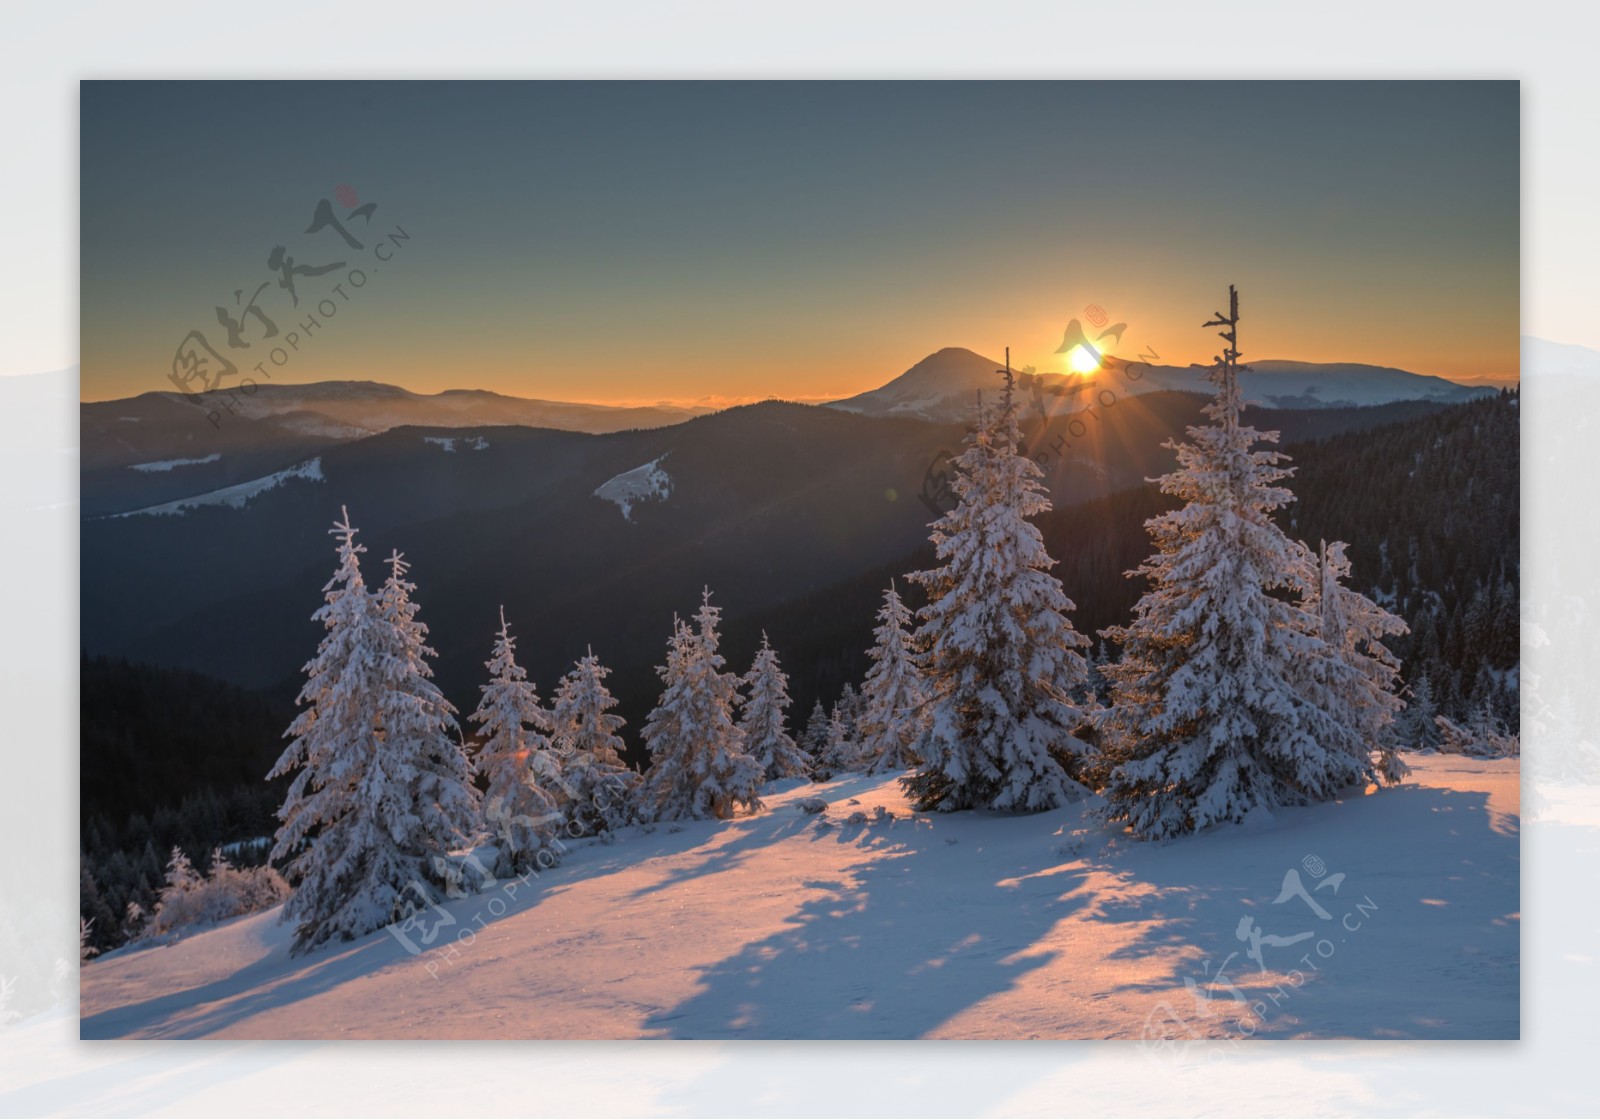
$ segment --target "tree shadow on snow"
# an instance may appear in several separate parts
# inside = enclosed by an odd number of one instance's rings
[[[781,930],[704,969],[699,993],[646,1019],[641,1033],[647,1038],[900,1039],[925,1036],[963,1011],[1009,988],[1062,951],[1039,944],[1056,923],[1082,905],[1082,871],[1068,868],[1053,850],[1061,822],[1058,814],[978,820],[990,814],[964,813],[851,825],[836,820],[821,828],[809,818],[811,843],[854,846],[863,856],[839,878],[832,873],[805,883],[808,890],[824,892],[802,904]],[[1033,835],[1028,843],[1006,842],[985,853],[986,828],[999,822],[1011,836]],[[1019,864],[1018,850],[1038,852]]]
[[[1153,981],[1118,985],[1115,993],[1148,997],[1152,1013],[1177,1017],[1171,1026],[1199,1037],[1475,1039],[1519,1037],[1519,844],[1515,820],[1491,811],[1485,793],[1404,785],[1340,802],[1284,811],[1269,825],[1219,829],[1154,847],[1123,842],[1095,866],[1116,879],[1096,904],[1095,919],[1111,923],[1151,923],[1110,954],[1112,960],[1170,959],[1170,968]],[[1147,1024],[1135,1023],[1128,1034],[1137,1038]]]

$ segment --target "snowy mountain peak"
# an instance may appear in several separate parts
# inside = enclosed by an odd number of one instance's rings
[[[999,363],[965,348],[946,347],[929,355],[883,386],[844,400],[833,402],[830,406],[841,410],[876,415],[903,415],[930,418],[941,417],[953,401],[960,400],[969,408],[977,391],[994,389],[999,383]]]
[[[1491,386],[1458,384],[1443,378],[1390,367],[1358,363],[1316,363],[1273,359],[1252,362],[1239,381],[1249,399],[1271,408],[1326,408],[1374,405],[1406,400],[1425,400],[1451,404],[1497,391]],[[830,404],[831,408],[865,415],[913,417],[944,422],[964,421],[970,417],[977,392],[998,392],[1000,363],[964,348],[948,347],[934,352],[882,387]],[[1104,370],[1120,396],[1167,390],[1211,395],[1206,365],[1153,366],[1106,354]],[[1126,372],[1136,364],[1138,373],[1131,377]]]

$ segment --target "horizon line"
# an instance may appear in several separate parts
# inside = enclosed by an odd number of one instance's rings
[[[925,357],[885,381],[854,392],[810,393],[794,397],[771,393],[734,396],[709,395],[697,398],[629,398],[602,400],[531,396],[474,386],[454,386],[432,392],[411,388],[399,381],[384,381],[369,377],[327,377],[309,381],[272,381],[258,384],[247,396],[263,387],[298,388],[337,384],[351,385],[366,384],[394,388],[419,397],[437,397],[451,392],[484,393],[519,401],[614,409],[651,408],[711,411],[774,399],[806,404],[840,401],[883,387],[935,355],[950,350],[960,350],[992,362],[988,356],[964,346],[945,346],[929,352]],[[1256,363],[1291,363],[1314,366],[1363,366],[1371,368],[1394,369],[1417,376],[1430,377],[1466,387],[1487,384],[1505,386],[1520,383],[1521,369],[1505,375],[1483,374],[1467,377],[1451,377],[1362,361],[1311,362],[1289,358],[1261,358]],[[133,400],[153,393],[178,394],[179,390],[156,387],[126,396],[85,397],[81,392],[81,365],[58,370],[0,375],[15,378],[77,375],[80,380],[79,404],[101,404]],[[1580,344],[1561,343],[1531,335],[1521,335],[1518,339],[1589,350]],[[1162,363],[1158,368],[1179,369],[1205,368],[1208,362]],[[239,386],[224,386],[201,393],[241,393]],[[1108,353],[1106,360],[1125,363],[1130,360]],[[1051,376],[1072,377],[1071,372],[1044,371]]]

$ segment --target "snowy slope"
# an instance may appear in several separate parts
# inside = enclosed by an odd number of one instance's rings
[[[294,480],[323,482],[320,457],[264,477],[191,497],[114,515],[119,518],[147,515],[182,515],[188,511],[202,506],[218,506],[242,510],[251,499]]]
[[[666,455],[664,454],[650,462],[615,476],[604,483],[593,492],[594,496],[618,505],[625,520],[630,520],[633,506],[644,501],[663,501],[671,494],[671,478],[659,465]]]
[[[407,1038],[1112,1038],[1181,1041],[1191,1037],[1514,1038],[1518,1036],[1518,773],[1514,762],[1427,756],[1404,786],[1162,846],[1134,844],[1084,822],[1078,808],[1019,818],[973,813],[910,816],[893,778],[849,778],[820,786],[784,783],[756,816],[625,834],[616,844],[579,847],[543,877],[454,901],[410,934],[416,955],[388,932],[291,960],[275,911],[226,924],[168,947],[116,952],[82,970],[82,1037]],[[1235,935],[1243,918],[1271,937],[1313,936],[1286,948],[1263,945],[1263,973]],[[1296,896],[1275,904],[1290,870],[1329,917],[1323,920]],[[817,793],[832,802],[822,826],[795,803]],[[872,821],[880,805],[896,819]]]
[[[184,458],[133,464],[128,468],[142,473],[159,472],[168,472],[178,467],[206,464],[219,461],[221,457],[219,453],[212,453],[206,456],[197,458]]]

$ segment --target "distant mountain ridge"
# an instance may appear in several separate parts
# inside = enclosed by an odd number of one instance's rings
[[[80,404],[84,512],[87,517],[132,508],[132,504],[159,504],[242,484],[302,462],[333,446],[371,437],[404,425],[442,429],[511,426],[601,434],[672,426],[710,410],[667,406],[611,406],[525,399],[477,389],[452,389],[425,395],[392,385],[368,381],[329,381],[298,385],[262,384],[249,393],[220,392],[189,397],[177,392],[148,392],[137,397]]]
[[[1289,409],[1362,407],[1411,400],[1456,403],[1497,393],[1494,386],[1458,384],[1443,378],[1390,367],[1353,363],[1315,363],[1271,359],[1253,362],[1239,380],[1247,398],[1270,408]],[[999,363],[965,348],[949,347],[936,351],[881,387],[828,404],[832,408],[865,415],[906,416],[941,422],[956,422],[970,415],[978,391],[994,392]],[[1084,376],[1050,373],[1021,375],[1025,395],[1051,398],[1050,411],[1075,410],[1080,406],[1072,399],[1090,388],[1108,388],[1125,397],[1166,390],[1211,395],[1212,389],[1205,377],[1209,367],[1154,365],[1107,355],[1102,373]],[[1094,398],[1085,394],[1082,408]]]
[[[599,434],[668,428],[716,410],[668,405],[616,406],[546,401],[465,388],[426,394],[374,381],[327,381],[300,385],[262,383],[251,392],[212,393],[192,398],[176,392],[149,392],[133,398],[80,404],[83,514],[90,517],[171,503],[244,485],[305,463],[332,447],[404,427],[440,429],[516,427]],[[1383,366],[1260,360],[1241,380],[1248,398],[1269,408],[1287,410],[1339,409],[1414,401],[1449,405],[1496,392],[1489,386],[1461,386],[1444,379]],[[823,406],[833,411],[963,426],[970,421],[977,393],[997,391],[996,361],[965,348],[946,346],[878,388]],[[1107,388],[1120,400],[1166,391],[1210,395],[1204,367],[1147,365],[1107,356],[1104,372],[1092,376],[1024,375],[1021,388],[1025,406],[1042,417],[1062,418],[1106,398]]]
[[[247,392],[221,391],[189,397],[173,391],[151,392],[130,398],[82,403],[81,414],[85,435],[100,436],[96,466],[163,449],[147,438],[149,431],[179,419],[192,428],[196,422],[217,431],[238,420],[257,421],[298,436],[339,439],[357,438],[404,425],[436,427],[528,426],[596,433],[673,425],[710,409],[669,406],[619,406],[551,401],[516,397],[481,389],[449,389],[433,394],[418,393],[398,386],[372,381],[328,381],[304,384],[260,384]],[[214,424],[205,418],[210,412],[218,414]]]

